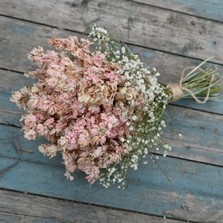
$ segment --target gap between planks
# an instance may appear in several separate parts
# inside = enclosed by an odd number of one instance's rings
[[[7,18],[23,22],[26,22],[31,24],[38,25],[45,27],[48,27],[53,29],[57,29],[62,32],[65,32],[72,33],[72,35],[74,35],[86,38],[88,37],[89,33],[86,32],[86,33],[64,28],[64,29],[60,27],[38,22],[20,18],[15,17],[11,16],[3,15],[5,14],[0,14],[0,17]],[[172,52],[167,51],[160,49],[148,47],[145,47],[138,44],[130,43],[122,41],[124,43],[129,46],[129,47],[134,49],[135,48],[140,50],[140,48],[142,48],[146,50],[150,50],[155,52],[167,54],[171,56],[174,56],[189,59],[198,61],[202,62],[204,60],[198,58],[180,54]],[[214,65],[221,66],[223,65],[223,63],[219,62],[211,61],[207,63],[209,63]],[[22,73],[22,71],[16,70],[12,70],[4,67],[0,67],[0,69],[3,69],[11,71],[18,72]],[[136,52],[138,51],[136,50],[135,50]],[[145,57],[144,55],[143,57]]]
[[[221,0],[217,0],[217,2],[212,0],[203,0],[202,2],[198,0],[180,1],[182,0],[167,0],[169,1],[163,0],[155,0],[157,1],[151,0],[129,0],[131,1],[139,4],[151,6],[159,8],[165,10],[184,14],[189,16],[193,16],[199,18],[209,20],[216,22],[221,23],[223,22],[223,15],[221,15],[223,9]]]

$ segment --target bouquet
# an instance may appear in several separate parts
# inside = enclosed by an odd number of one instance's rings
[[[37,70],[26,73],[25,76],[38,80],[31,86],[23,88],[12,95],[11,100],[24,109],[25,113],[21,119],[25,138],[33,140],[40,136],[45,136],[49,143],[38,146],[40,152],[51,158],[61,153],[66,170],[65,174],[69,179],[74,180],[73,173],[79,170],[85,172],[87,181],[91,184],[98,180],[103,186],[108,187],[112,183],[118,183],[119,187],[125,187],[127,174],[130,168],[137,169],[141,159],[146,164],[146,158],[154,147],[166,156],[171,147],[163,142],[161,136],[165,123],[163,115],[167,104],[181,98],[193,98],[200,103],[204,103],[209,99],[218,95],[222,90],[220,84],[221,79],[217,78],[217,67],[203,67],[207,60],[195,67],[185,70],[179,83],[167,84],[158,83],[157,77],[160,75],[155,68],[145,67],[137,55],[133,54],[125,44],[112,38],[104,28],[94,26],[90,35],[92,41],[72,36],[63,39],[53,38],[49,40],[49,44],[57,49],[44,51],[42,47],[35,48],[29,54],[28,58],[37,64]]]

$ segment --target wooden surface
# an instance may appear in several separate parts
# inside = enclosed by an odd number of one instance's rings
[[[223,45],[222,40],[223,32],[221,24],[217,22],[184,14],[177,12],[165,10],[161,8],[155,7],[145,4],[139,4],[136,2],[124,0],[123,1],[115,0],[103,1],[105,0],[96,0],[92,1],[86,0],[81,1],[65,0],[58,1],[54,0],[47,1],[41,0],[36,1],[24,0],[20,1],[12,0],[1,0],[0,14],[14,17],[39,23],[53,27],[57,27],[60,29],[74,30],[80,32],[89,33],[93,23],[104,25],[111,33],[124,41],[137,45],[159,50],[165,52],[170,52],[179,55],[189,56],[189,57],[206,59],[211,55],[216,57],[212,60],[220,64],[222,60],[222,50]],[[19,33],[23,32],[28,33],[35,30],[25,29],[22,25],[17,28],[11,26]]]
[[[185,1],[179,0],[131,0],[134,2],[141,3],[147,5],[155,6],[172,11],[181,12],[190,15],[194,15],[198,17],[205,18],[216,21],[223,22],[223,14],[222,16],[223,5],[221,0],[192,0],[183,0]]]
[[[174,148],[167,158],[157,155],[161,158],[154,162],[150,160],[149,165],[143,165],[136,171],[130,172],[128,188],[123,190],[112,187],[106,190],[97,184],[89,186],[81,173],[78,173],[74,182],[67,181],[63,175],[64,171],[60,157],[49,160],[38,152],[37,146],[43,139],[35,141],[24,140],[19,121],[23,111],[18,109],[9,99],[12,91],[19,90],[22,86],[32,84],[32,80],[25,78],[22,73],[34,69],[26,57],[27,53],[34,47],[40,45],[47,47],[47,39],[53,36],[63,37],[69,35],[86,36],[94,22],[100,25],[104,25],[113,35],[125,41],[134,52],[138,53],[146,64],[157,68],[161,74],[160,80],[166,82],[179,80],[182,71],[186,66],[195,65],[207,57],[214,56],[211,62],[219,66],[219,71],[223,74],[223,3],[219,0],[189,0],[185,1],[173,0],[134,0],[128,1],[106,0],[60,0],[37,1],[27,0],[0,0],[0,7],[0,167],[0,222],[12,223],[19,222],[82,222],[86,223],[97,222],[126,222],[139,223],[148,222],[175,223],[184,222],[223,223],[223,101],[209,102],[204,105],[199,105],[189,100],[180,101],[168,106],[167,113],[169,118],[168,125],[162,138]]]
[[[18,193],[10,191],[1,190],[0,193],[1,200],[0,201],[0,222],[9,223],[15,222],[22,223],[28,223],[32,222],[39,223],[58,223],[62,222],[67,223],[103,223],[107,222],[116,223],[126,222],[137,223],[146,223],[150,222],[157,223],[166,223],[165,219],[157,217],[145,215],[138,213],[133,213],[125,211],[115,210],[110,208],[106,208],[98,206],[94,206],[89,204],[76,203],[68,201],[43,197],[27,194],[22,193]],[[180,221],[174,220],[168,220],[169,223],[180,223]]]

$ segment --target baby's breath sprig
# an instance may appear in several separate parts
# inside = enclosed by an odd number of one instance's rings
[[[94,26],[91,35],[97,46],[97,50],[104,54],[108,60],[119,63],[121,66],[120,73],[125,81],[125,90],[129,106],[134,108],[132,119],[133,123],[129,124],[129,129],[131,133],[126,139],[125,144],[126,151],[122,158],[121,162],[114,163],[101,175],[100,180],[103,185],[107,187],[111,183],[119,182],[121,187],[126,186],[126,178],[129,168],[138,169],[139,161],[145,159],[149,154],[151,149],[155,147],[159,149],[159,145],[161,141],[160,137],[165,126],[165,122],[163,119],[163,113],[166,107],[168,100],[168,96],[165,92],[165,86],[161,85],[156,79],[160,75],[155,68],[151,68],[149,67],[145,68],[138,55],[132,53],[129,49],[123,42],[115,40],[100,28]],[[132,88],[142,97],[143,103],[142,110],[135,105],[135,100],[134,95],[128,94],[128,89]],[[164,149],[162,154],[166,155],[170,147],[161,145],[160,148]],[[146,165],[147,161],[144,162]]]

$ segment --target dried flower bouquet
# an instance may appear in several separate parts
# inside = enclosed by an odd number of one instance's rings
[[[86,39],[78,39],[75,35],[64,39],[52,38],[48,43],[57,49],[44,51],[42,47],[35,48],[29,54],[29,59],[37,64],[37,70],[29,72],[24,75],[37,79],[36,83],[29,87],[25,87],[13,94],[11,100],[24,109],[25,113],[21,119],[25,136],[30,141],[41,135],[47,138],[48,144],[39,145],[40,152],[51,158],[61,153],[66,170],[65,175],[72,180],[74,171],[80,170],[86,173],[86,178],[91,185],[98,179],[106,188],[112,183],[117,183],[123,188],[126,184],[126,178],[129,168],[137,169],[140,160],[146,158],[152,148],[162,149],[164,157],[172,147],[161,142],[161,136],[165,123],[163,115],[167,104],[177,99],[190,97],[203,104],[210,98],[217,96],[221,92],[220,79],[216,77],[217,69],[213,67],[202,68],[205,61],[189,72],[183,75],[179,84],[160,84],[157,79],[158,73],[155,68],[145,67],[137,55],[133,54],[124,44],[112,38],[104,28],[94,26],[90,35],[93,39],[92,43]]]

